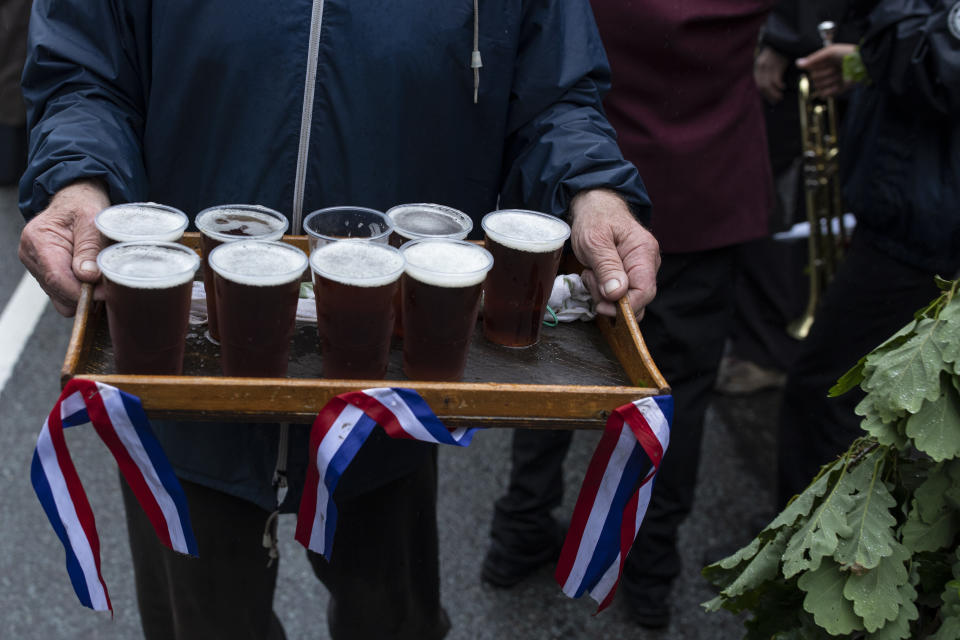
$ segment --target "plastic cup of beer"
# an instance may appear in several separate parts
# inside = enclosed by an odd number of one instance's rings
[[[244,239],[253,239],[269,241],[279,240],[287,230],[289,222],[281,213],[263,206],[238,204],[240,205],[219,205],[200,211],[195,220],[195,224],[201,233],[201,254],[204,258],[203,269],[208,319],[208,336],[214,343],[219,341],[218,311],[216,301],[214,275],[206,258],[219,245]]]
[[[185,213],[173,207],[152,203],[125,203],[107,207],[95,216],[95,224],[108,243],[139,241],[151,241],[174,242],[181,238],[189,222]]]
[[[308,237],[309,249],[311,253],[318,247],[341,239],[355,239],[387,244],[392,230],[392,223],[384,213],[373,209],[353,206],[335,206],[314,211],[307,215],[303,223],[304,230]]]
[[[483,282],[493,263],[493,258],[487,250],[475,244],[459,240],[435,239],[422,239],[406,243],[400,249],[407,263],[401,280],[404,326],[403,355],[403,369],[408,378],[420,380],[456,381],[462,378],[478,313]]]
[[[177,243],[142,241],[114,244],[102,250],[97,257],[97,263],[103,275],[109,331],[114,351],[115,369],[122,374],[179,375],[182,371],[193,279],[201,261],[193,250]]]
[[[426,238],[444,238],[458,240],[464,240],[473,228],[472,219],[466,214],[454,208],[442,205],[429,203],[400,204],[387,210],[386,214],[390,219],[393,226],[393,232],[390,237],[390,244],[399,247],[408,241]]]
[[[473,221],[468,215],[454,208],[432,203],[409,203],[395,206],[387,210],[386,214],[390,219],[394,229],[390,236],[389,243],[398,248],[408,241],[426,238],[442,238],[458,240],[464,240],[473,228]],[[395,300],[395,319],[394,336],[403,337],[401,300],[399,290]]]
[[[294,331],[301,278],[309,264],[306,254],[297,248],[282,242],[255,240],[244,240],[221,244],[211,252],[208,259],[214,275],[221,334],[220,355],[223,374],[229,376],[286,377],[290,343]]]
[[[398,249],[385,244],[354,240],[343,240],[316,247],[309,257],[313,275],[318,324],[318,334],[321,345],[323,377],[346,379],[382,379],[386,374],[394,319],[393,300],[404,266],[404,258]]]
[[[558,269],[563,246],[570,233],[570,228],[565,222],[551,215],[525,210],[499,210],[486,214],[480,223],[485,233],[485,246],[493,256],[494,264],[484,283],[483,320],[484,334],[490,341],[504,346],[519,347],[531,346],[538,342],[544,313]]]

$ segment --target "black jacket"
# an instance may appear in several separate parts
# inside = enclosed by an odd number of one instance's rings
[[[762,44],[770,47],[790,59],[802,57],[824,46],[816,27],[823,21],[832,21],[838,26],[834,42],[856,42],[858,38],[857,27],[846,19],[850,2],[846,0],[778,0],[767,19],[761,37]]]
[[[915,267],[926,269],[948,278],[954,277],[960,265],[960,0],[880,0],[867,15],[860,53],[872,81],[858,91],[851,101],[840,141],[845,202],[858,218],[858,232],[887,253]]]

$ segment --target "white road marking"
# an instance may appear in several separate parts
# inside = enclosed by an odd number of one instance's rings
[[[12,296],[0,316],[0,393],[3,390],[23,350],[48,302],[48,297],[31,274],[25,272]]]

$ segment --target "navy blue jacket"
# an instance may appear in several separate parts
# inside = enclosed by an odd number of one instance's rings
[[[621,157],[599,103],[609,84],[609,68],[586,0],[479,2],[479,49],[482,58],[477,105],[473,103],[473,4],[471,0],[417,0],[413,2],[354,2],[327,0],[323,4],[303,211],[347,203],[383,209],[401,202],[436,201],[479,215],[497,206],[524,206],[561,215],[575,191],[605,185],[621,191],[639,211],[648,205],[635,169]],[[77,177],[100,176],[108,182],[113,201],[156,200],[193,214],[206,206],[231,202],[259,203],[287,213],[292,211],[311,22],[311,1],[293,0],[277,11],[252,0],[76,1],[37,0],[30,26],[30,56],[22,82],[32,131],[30,164],[21,183],[21,209],[28,216],[42,209],[55,191]]]
[[[29,165],[20,185],[20,207],[27,218],[45,207],[53,193],[80,177],[102,177],[114,202],[151,200],[179,207],[191,216],[211,204],[260,203],[288,214],[295,223],[309,211],[329,205],[352,204],[384,209],[402,202],[436,202],[454,206],[476,218],[498,207],[523,207],[563,215],[573,195],[586,188],[607,187],[619,191],[643,218],[650,206],[636,169],[622,158],[600,104],[610,80],[607,62],[587,0],[481,0],[476,31],[482,63],[476,104],[471,63],[475,33],[473,0],[420,0],[401,2],[292,0],[279,5],[246,0],[36,0],[30,26],[29,57],[22,82],[31,126]],[[161,424],[158,434],[179,475],[273,507],[270,479],[276,448],[275,430],[267,427]],[[417,454],[375,456],[364,449],[360,456],[389,463],[369,465],[383,478],[400,473]],[[305,463],[303,430],[296,430],[291,465]],[[401,445],[371,443],[385,451]],[[315,66],[307,63],[315,43]]]

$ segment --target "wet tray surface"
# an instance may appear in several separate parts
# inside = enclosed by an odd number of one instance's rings
[[[204,338],[205,324],[189,326],[183,376],[118,375],[113,371],[113,354],[102,304],[92,302],[90,288],[84,288],[62,374],[62,383],[76,376],[107,383],[139,396],[150,417],[221,420],[225,419],[309,422],[332,396],[348,391],[370,387],[399,386],[417,389],[441,419],[452,426],[519,426],[553,428],[601,428],[610,410],[635,399],[670,391],[646,350],[629,308],[622,301],[616,319],[566,323],[543,328],[539,344],[523,349],[503,348],[484,339],[479,323],[475,331],[463,380],[457,383],[409,381],[402,371],[402,341],[393,340],[386,380],[362,381],[320,379],[321,362],[316,325],[298,322],[291,347],[288,378],[226,378],[221,373],[218,347]],[[186,234],[184,244],[196,247],[195,234]],[[306,240],[295,236],[284,239],[299,246]]]

